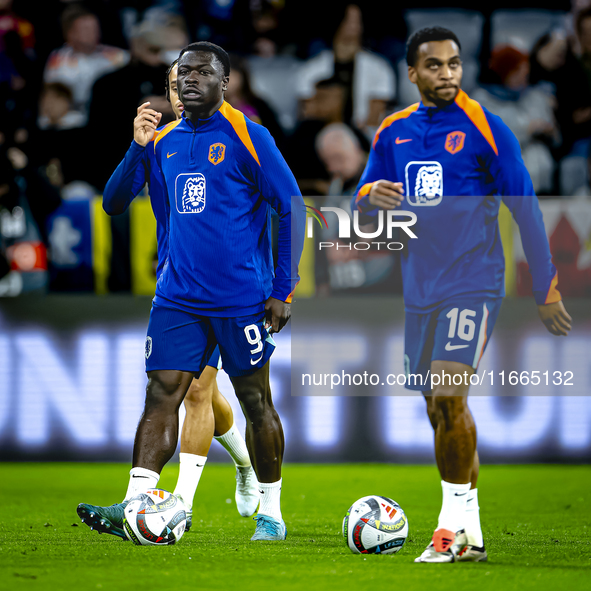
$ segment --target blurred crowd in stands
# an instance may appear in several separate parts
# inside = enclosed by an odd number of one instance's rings
[[[538,195],[591,200],[591,0],[507,3],[481,13],[468,1],[443,10],[434,3],[391,4],[301,0],[44,0],[40,2],[0,0],[0,279],[0,296],[18,290],[8,270],[34,270],[55,263],[67,267],[72,248],[83,240],[85,230],[53,215],[63,203],[92,201],[101,191],[133,139],[132,123],[138,105],[146,101],[163,113],[163,124],[175,117],[165,97],[164,78],[168,66],[188,42],[208,39],[231,52],[232,69],[226,101],[269,129],[294,173],[304,195],[324,195],[328,201],[353,193],[367,157],[373,135],[384,117],[419,100],[417,89],[408,81],[404,52],[406,36],[423,26],[444,25],[456,32],[462,44],[465,91],[493,112],[499,114],[517,136]],[[129,216],[113,217],[110,291],[130,291]],[[52,288],[61,289],[59,279],[49,277]]]

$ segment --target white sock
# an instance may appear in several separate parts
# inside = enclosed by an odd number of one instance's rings
[[[180,462],[179,474],[174,494],[178,494],[182,497],[185,504],[191,510],[193,502],[195,493],[207,459],[207,457],[194,454],[180,452],[179,456]]]
[[[247,447],[244,439],[234,423],[230,429],[224,434],[215,438],[227,451],[232,458],[236,466],[245,467],[251,466],[251,463]]]
[[[128,500],[133,497],[146,492],[146,491],[157,487],[158,482],[160,475],[153,471],[139,467],[135,467],[130,470],[130,478],[128,488],[124,500]]]
[[[443,497],[442,508],[439,516],[437,529],[446,529],[450,531],[455,532],[465,527],[465,520],[466,506],[471,483],[461,484],[457,484],[441,481],[443,493]]]
[[[280,501],[282,478],[278,481],[273,483],[259,483],[260,503],[258,511],[259,515],[265,515],[281,521],[282,517],[280,505]]]
[[[480,547],[484,545],[482,532],[480,522],[478,498],[478,489],[475,488],[470,490],[467,496],[466,513],[465,528],[468,540],[468,544]]]

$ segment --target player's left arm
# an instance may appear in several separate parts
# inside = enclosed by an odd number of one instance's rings
[[[565,309],[561,295],[557,288],[558,278],[556,269],[553,264],[541,210],[528,172],[523,161],[519,144],[512,132],[501,122],[492,120],[498,152],[498,156],[493,156],[491,171],[503,200],[510,210],[519,227],[522,243],[533,281],[533,292],[540,318],[550,332],[557,336],[566,336],[570,330],[572,319]]]
[[[279,332],[290,318],[292,297],[299,279],[298,268],[304,244],[306,211],[304,202],[296,180],[271,136],[266,129],[260,126],[252,126],[251,136],[259,161],[259,165],[253,165],[255,179],[262,196],[279,215],[278,245],[278,255],[272,292],[265,305],[267,327],[271,327],[272,332]]]

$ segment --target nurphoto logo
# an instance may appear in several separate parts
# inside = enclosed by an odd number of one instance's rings
[[[377,250],[387,249],[393,251],[402,250],[404,245],[400,242],[392,241],[369,241],[381,237],[386,229],[387,240],[392,240],[394,228],[399,228],[407,234],[409,238],[414,239],[418,238],[411,228],[417,221],[417,216],[414,212],[399,210],[379,210],[375,218],[374,229],[367,231],[360,229],[368,227],[359,224],[359,211],[354,212],[352,221],[349,211],[338,207],[322,207],[318,210],[310,206],[306,206],[308,215],[307,220],[307,238],[314,238],[314,220],[318,223],[323,230],[329,228],[328,217],[331,224],[335,224],[330,215],[325,217],[324,212],[337,215],[338,239],[351,239],[351,231],[361,241],[353,241],[345,244],[337,241],[319,241],[318,250],[331,248],[340,249],[369,250],[373,247]]]

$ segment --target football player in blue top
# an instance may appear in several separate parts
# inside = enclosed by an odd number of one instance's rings
[[[247,443],[259,483],[260,503],[254,540],[284,540],[287,534],[280,507],[281,469],[284,445],[282,426],[273,404],[269,383],[269,359],[275,347],[271,333],[280,331],[289,319],[291,299],[298,279],[297,268],[303,245],[305,226],[305,207],[294,178],[266,129],[254,123],[223,100],[230,73],[228,54],[221,48],[205,41],[187,46],[179,56],[177,80],[178,93],[185,110],[181,118],[156,132],[161,116],[144,110],[143,125],[134,127],[134,140],[142,147],[152,143],[155,151],[153,174],[159,175],[167,196],[168,218],[168,254],[159,278],[149,322],[145,353],[148,378],[145,408],[137,430],[128,498],[155,487],[160,471],[175,451],[178,434],[178,410],[192,381],[203,369],[218,344],[225,370],[229,375],[247,420]],[[277,265],[274,272],[270,231],[271,207],[279,214],[279,240]]]
[[[187,530],[191,529],[193,499],[205,464],[213,435],[228,452],[236,465],[236,489],[235,498],[238,511],[243,516],[250,516],[255,512],[259,502],[258,483],[252,467],[245,441],[234,423],[232,408],[217,387],[216,378],[220,363],[219,349],[217,347],[198,380],[194,379],[184,400],[186,415],[181,435],[180,465],[178,481],[174,493],[182,498],[187,512]],[[160,181],[160,175],[152,174],[154,167],[154,150],[151,144],[143,147],[133,140],[128,152],[107,183],[103,195],[103,207],[108,214],[115,215],[123,213],[148,182],[150,198],[156,221],[158,260],[156,276],[160,277],[168,252],[168,208],[167,197]],[[125,538],[125,534],[117,516],[120,512],[117,505],[114,516],[110,510],[105,513],[93,505],[81,504],[78,508],[78,513],[87,525],[100,532],[104,532]],[[166,72],[166,94],[177,119],[181,118],[183,107],[177,92],[177,59]],[[149,109],[149,103],[144,103],[139,108],[133,125],[144,127],[146,114],[155,115],[155,111]]]
[[[403,289],[405,308],[405,366],[408,388],[424,392],[428,414],[435,433],[435,455],[442,480],[443,503],[432,541],[416,562],[486,561],[487,557],[480,525],[476,483],[479,469],[475,424],[467,404],[469,385],[464,378],[475,371],[492,333],[504,293],[504,258],[497,220],[501,201],[507,205],[520,228],[522,241],[533,279],[533,291],[541,319],[552,334],[566,336],[571,327],[571,319],[563,305],[539,206],[515,136],[501,120],[461,91],[462,67],[459,41],[453,32],[439,27],[418,30],[407,41],[408,78],[418,87],[422,101],[386,118],[376,133],[369,159],[351,204],[361,223],[370,223],[382,209],[391,210],[402,206],[418,216],[413,231],[418,238],[408,240],[402,260]],[[460,385],[454,385],[454,375],[461,374]]]

